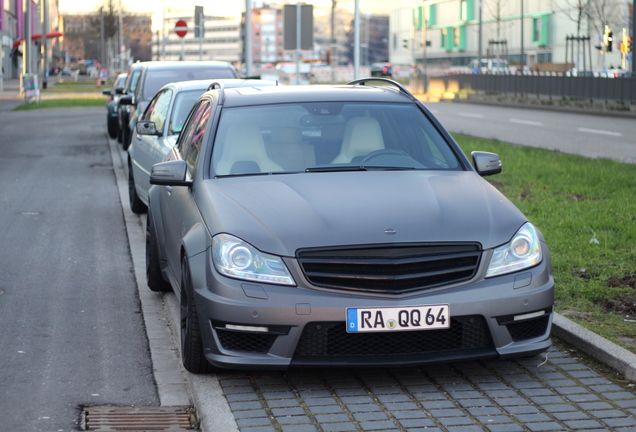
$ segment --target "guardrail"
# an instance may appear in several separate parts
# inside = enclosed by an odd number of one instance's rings
[[[628,105],[636,105],[636,77],[626,78],[579,77],[553,76],[515,75],[459,74],[440,77],[429,78],[427,89],[434,80],[446,89],[469,90],[491,94],[501,94],[509,96],[578,100],[595,102],[616,103]],[[412,88],[424,89],[423,76],[419,78],[412,78]]]

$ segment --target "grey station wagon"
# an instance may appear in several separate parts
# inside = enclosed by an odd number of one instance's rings
[[[501,358],[533,355],[549,348],[554,295],[550,258],[542,235],[510,201],[481,177],[501,172],[501,161],[495,153],[473,152],[472,164],[430,111],[399,84],[385,79],[369,78],[338,86],[314,86],[218,88],[204,93],[194,106],[176,144],[165,159],[151,170],[147,227],[147,273],[150,290],[175,292],[181,303],[181,345],[184,368],[197,374],[222,369],[285,369],[291,367],[403,366],[471,359]]]

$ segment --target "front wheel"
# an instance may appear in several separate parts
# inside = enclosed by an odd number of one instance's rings
[[[202,374],[214,372],[216,368],[208,362],[204,355],[203,349],[203,345],[197,309],[187,260],[184,258],[182,261],[182,271],[180,319],[181,327],[180,337],[181,341],[181,350],[182,362],[185,369],[194,374]]]
[[[118,134],[118,123],[117,118],[111,117],[113,116],[108,115],[107,120],[107,126],[108,134],[111,139],[113,139],[117,138]]]
[[[133,213],[138,214],[142,214],[147,211],[147,207],[145,203],[140,199],[136,191],[136,187],[132,170],[132,166],[129,162],[129,179],[128,183],[129,199],[130,207]]]
[[[170,283],[165,280],[162,275],[159,257],[158,242],[156,234],[156,229],[154,225],[150,211],[148,213],[146,228],[146,270],[147,284],[150,290],[156,292],[168,292],[172,291],[172,287]]]

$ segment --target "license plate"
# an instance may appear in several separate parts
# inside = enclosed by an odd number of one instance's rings
[[[346,313],[347,317],[347,332],[371,332],[394,331],[406,331],[440,329],[446,329],[450,327],[450,322],[449,305],[426,305],[428,306],[410,307],[363,308],[365,309],[348,308]]]

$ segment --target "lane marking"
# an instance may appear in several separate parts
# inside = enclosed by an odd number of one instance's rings
[[[509,121],[513,123],[536,126],[543,126],[543,124],[542,122],[526,120],[518,119],[511,118]]]
[[[484,118],[484,115],[480,114],[477,114],[462,112],[459,113],[459,116],[465,117],[476,118]]]
[[[597,134],[604,135],[619,137],[623,135],[621,133],[608,131],[594,129],[582,128],[578,128],[577,130],[581,132]]]

